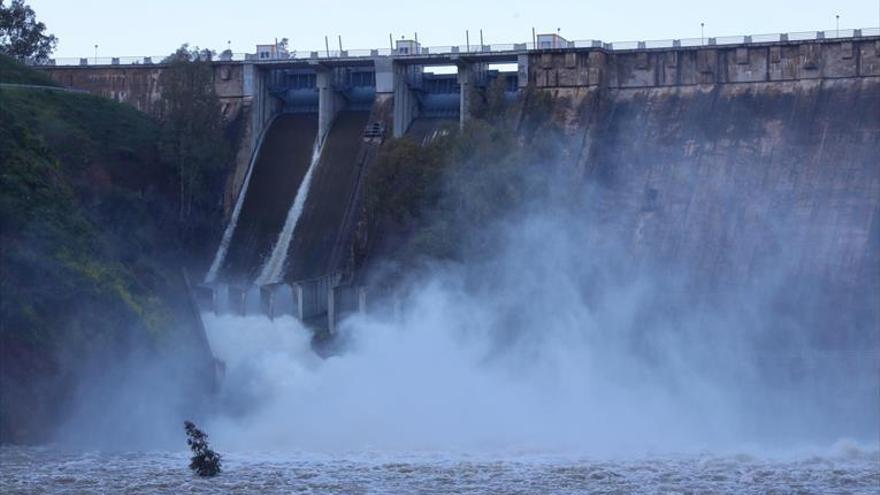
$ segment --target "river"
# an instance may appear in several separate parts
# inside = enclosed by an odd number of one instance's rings
[[[510,453],[498,456],[433,453],[392,454],[366,451],[332,455],[300,452],[279,454],[231,452],[224,457],[224,472],[214,479],[200,479],[189,473],[187,451],[108,453],[68,450],[56,447],[0,447],[0,482],[4,494],[146,493],[309,493],[332,494],[401,493],[472,494],[501,493],[816,493],[876,494],[880,485],[880,455],[876,449],[862,449],[852,444],[842,443],[824,453],[806,453],[772,458],[740,454],[645,455],[627,459],[568,458],[536,453]]]

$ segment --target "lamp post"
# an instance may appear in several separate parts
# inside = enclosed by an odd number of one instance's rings
[[[98,44],[96,44],[94,45],[95,53],[94,59],[95,61],[95,65],[99,64],[98,63]]]
[[[838,38],[840,37],[839,28],[839,21],[840,15],[838,14],[836,14],[836,37]]]
[[[704,22],[702,22],[700,23],[701,29],[701,45],[704,45],[705,43],[704,26]]]

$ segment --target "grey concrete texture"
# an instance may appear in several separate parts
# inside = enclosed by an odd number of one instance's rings
[[[588,99],[582,94],[581,119],[569,129],[575,141],[585,143],[578,156],[580,172],[595,193],[590,213],[604,235],[595,246],[585,246],[585,252],[609,246],[623,247],[638,265],[680,268],[666,274],[690,277],[711,291],[724,291],[728,287],[782,286],[805,301],[821,299],[845,312],[845,308],[874,311],[880,298],[880,77],[676,87],[608,90],[601,98]],[[561,98],[559,105],[572,106],[571,96]]]

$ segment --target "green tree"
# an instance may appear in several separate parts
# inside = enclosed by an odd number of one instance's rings
[[[28,60],[38,63],[46,62],[57,45],[57,39],[54,35],[45,33],[46,27],[44,23],[37,21],[33,9],[22,0],[12,0],[8,7],[5,4],[5,0],[0,0],[0,52],[23,61]]]
[[[160,84],[162,92],[160,151],[163,159],[176,167],[179,204],[178,209],[179,219],[185,223],[196,210],[204,212],[216,206],[215,187],[231,157],[231,150],[224,135],[225,125],[219,100],[214,91],[213,84],[212,51],[192,48],[185,44],[163,61],[169,65],[160,74]]]

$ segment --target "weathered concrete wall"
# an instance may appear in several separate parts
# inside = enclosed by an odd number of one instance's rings
[[[747,83],[880,76],[880,37],[749,44],[737,46],[711,46],[623,51],[608,51],[602,48],[564,49],[525,53],[518,56],[520,87],[528,86],[565,93],[575,93],[577,100],[592,89],[648,88],[716,84]],[[242,124],[240,140],[236,145],[236,167],[229,176],[224,203],[228,214],[232,209],[247,171],[257,138],[278,108],[267,90],[265,70],[252,63],[231,62],[214,64],[214,85],[227,121]],[[157,114],[161,98],[159,78],[164,65],[143,65],[47,67],[42,69],[63,85],[102,95],[133,106],[145,112]],[[394,94],[392,128],[393,136],[402,137],[418,114],[417,98],[407,83],[420,68],[384,57],[374,59],[377,94]],[[323,136],[328,132],[336,113],[343,105],[329,83],[329,72],[323,71],[322,86],[320,130]],[[461,120],[469,115],[471,83],[474,75],[467,69],[479,64],[459,62],[464,69],[462,75]]]
[[[556,99],[554,114],[572,139],[565,151],[582,176],[601,186],[595,217],[605,219],[638,259],[663,259],[693,267],[710,281],[737,284],[759,277],[779,259],[796,264],[803,280],[818,278],[846,292],[857,293],[867,287],[878,295],[880,230],[880,166],[880,37],[622,51],[593,48],[542,51],[519,55],[520,85],[551,93]],[[275,110],[261,69],[253,64],[215,65],[215,84],[227,114],[247,114],[248,133],[239,149],[239,165],[230,183],[230,206],[245,174],[255,138]],[[156,84],[160,67],[47,68],[59,82],[127,102],[151,112],[162,93]],[[417,98],[409,86],[410,71],[421,69],[390,59],[375,59],[377,97],[391,106],[381,120],[397,137],[404,134],[418,112]],[[336,106],[328,86],[324,106]],[[772,225],[761,221],[761,212],[774,219]],[[462,98],[464,119],[469,101]]]
[[[600,86],[610,88],[636,88],[755,82],[762,82],[880,76],[880,39],[876,38],[839,40],[819,40],[718,47],[714,46],[609,52],[600,48],[569,50],[556,50],[530,54],[527,71],[529,84],[539,88],[555,88]]]
[[[583,143],[580,174],[593,188],[591,220],[601,227],[593,245],[584,247],[585,252],[602,253],[602,249],[625,250],[636,266],[665,269],[664,278],[688,277],[704,285],[708,294],[736,287],[781,290],[803,305],[803,313],[836,320],[825,327],[844,334],[854,329],[842,320],[843,316],[855,318],[880,299],[880,101],[880,77],[855,77],[775,82],[609,89],[599,100],[584,99],[579,124],[570,130],[578,143]]]
[[[159,78],[166,65],[156,64],[154,65],[129,65],[84,67],[70,66],[49,66],[40,68],[56,81],[65,86],[83,90],[131,105],[141,111],[155,115],[160,111],[159,103],[162,97]],[[214,89],[221,101],[223,114],[231,121],[242,106],[242,100],[253,96],[252,83],[246,75],[254,69],[244,64],[214,64]]]
[[[163,67],[159,65],[154,66],[146,65],[142,66],[123,66],[83,68],[74,66],[66,67],[49,67],[42,69],[59,84],[69,87],[83,90],[122,102],[133,106],[141,111],[155,115],[159,112],[158,103],[161,99],[161,91],[159,85],[159,77]]]

